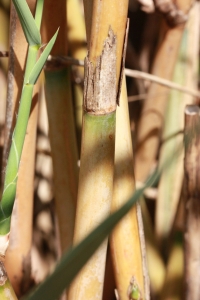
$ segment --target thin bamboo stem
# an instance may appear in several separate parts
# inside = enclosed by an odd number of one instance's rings
[[[187,87],[182,86],[184,85],[178,84],[169,80],[163,79],[157,76],[153,75],[143,72],[136,70],[125,69],[125,75],[128,76],[140,79],[148,80],[152,82],[157,83],[168,88],[177,90],[190,95],[194,97],[200,98],[200,91]]]
[[[187,300],[192,299],[196,300],[200,298],[200,292],[199,287],[198,276],[194,276],[194,274],[198,274],[199,270],[200,261],[199,259],[200,255],[199,250],[199,240],[198,235],[200,228],[200,220],[199,215],[200,209],[199,198],[200,200],[199,181],[199,168],[200,158],[199,154],[200,146],[199,134],[200,128],[200,110],[198,106],[192,105],[187,105],[185,111],[185,180],[185,249],[185,254],[184,252],[185,259],[185,299]]]
[[[81,9],[80,1],[76,0],[67,0],[67,7],[68,33],[67,31],[68,39],[68,43],[70,55],[72,56],[73,61],[82,61],[84,66],[83,59],[86,57],[87,53],[86,37],[84,17],[83,12]],[[80,153],[82,122],[82,115],[83,93],[83,87],[84,69],[78,66],[73,65],[72,71],[75,79],[75,83],[73,85],[73,91],[75,107],[76,126],[77,136],[77,141],[79,153]],[[76,18],[73,16],[76,15]]]
[[[158,188],[158,196],[156,210],[156,233],[159,240],[165,249],[167,248],[163,241],[168,237],[173,225],[179,201],[182,187],[184,174],[183,161],[183,148],[180,154],[161,176]],[[178,57],[173,77],[175,81],[180,83],[183,85],[187,83],[188,87],[197,88],[198,76],[198,71],[197,69],[199,53],[199,42],[200,14],[199,5],[197,2],[190,11],[189,18],[184,31]],[[195,103],[194,99],[190,96],[174,90],[170,92],[163,133],[163,140],[165,140],[162,145],[160,155],[159,163],[162,164],[166,159],[170,153],[174,152],[178,145],[182,145],[183,138],[182,134],[175,135],[176,132],[183,132],[184,124],[183,116],[185,107],[185,105]],[[174,137],[170,139],[167,138],[174,135]]]
[[[18,184],[16,192],[16,202],[14,210],[14,216],[12,219],[10,240],[10,244],[6,254],[6,259],[5,264],[11,281],[17,295],[22,295],[29,287],[31,279],[31,263],[30,254],[32,242],[32,224],[33,206],[34,176],[35,154],[36,133],[38,109],[37,100],[37,86],[34,90],[32,106],[27,99],[22,97],[21,102],[25,101],[30,106],[27,109],[31,111],[31,115],[28,124],[27,131],[28,133],[25,138],[24,146],[20,163],[20,169],[18,175]],[[27,48],[25,47],[26,43],[19,21],[16,17],[16,12],[11,5],[11,30],[13,30],[11,34],[10,66],[9,71],[9,84],[7,115],[7,126],[6,141],[4,151],[4,161],[7,154],[9,145],[8,140],[12,130],[19,99],[20,91],[23,81],[23,75],[25,80],[36,61],[37,57],[38,49],[29,47],[29,66],[27,67],[25,77],[22,71],[24,67]],[[34,10],[36,1],[27,1],[31,9]],[[24,120],[24,110],[19,112],[18,117],[22,113],[21,120]],[[31,93],[33,87],[30,90]]]
[[[74,117],[72,104],[72,100],[70,80],[70,71],[68,67],[60,65],[52,66],[47,64],[45,71],[45,89],[47,108],[49,123],[49,132],[53,164],[54,180],[55,204],[58,222],[61,252],[63,252],[72,245],[73,232],[74,228],[75,208],[76,202],[78,175],[78,159],[75,128]],[[67,55],[66,32],[66,1],[52,1],[54,0],[46,2],[43,23],[43,41],[46,42],[55,30],[56,28],[60,27],[58,38],[52,52],[52,55]]]
[[[145,246],[140,244],[145,241],[142,239],[141,234],[144,235],[142,225],[138,219],[138,214],[139,204],[137,204],[115,228],[111,234],[110,241],[112,252],[113,263],[115,272],[116,284],[119,299],[124,300],[128,298],[128,289],[130,295],[133,288],[132,283],[133,280],[135,287],[137,285],[141,298],[149,299],[150,295],[148,274],[147,274],[145,254],[142,250]],[[125,78],[124,77],[120,101],[120,106],[117,110],[116,136],[115,153],[115,166],[114,187],[112,205],[112,210],[114,211],[122,205],[130,197],[134,190],[134,185],[133,158],[128,109],[127,95],[126,90]]]

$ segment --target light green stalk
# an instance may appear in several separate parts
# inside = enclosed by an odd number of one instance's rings
[[[183,148],[181,154],[181,155],[175,159],[173,164],[168,169],[161,177],[158,189],[158,197],[156,211],[156,217],[155,221],[156,225],[156,231],[160,244],[168,237],[173,225],[181,192],[184,172],[183,165]],[[199,15],[197,6],[194,5],[189,14],[189,18],[184,31],[178,58],[175,69],[173,80],[178,83],[184,85],[190,88],[197,89],[198,75],[199,42],[199,30],[200,26]],[[163,136],[164,141],[161,149],[160,158],[160,162],[164,161],[169,153],[173,153],[178,144],[183,141],[184,115],[184,110],[186,105],[194,103],[195,99],[188,95],[172,89],[168,102],[168,109],[166,115]]]
[[[54,183],[55,207],[57,218],[60,242],[59,249],[61,253],[72,245],[75,217],[75,209],[77,196],[78,174],[78,164],[77,166],[78,157],[74,117],[72,98],[70,76],[70,71],[69,67],[57,64],[53,66],[49,65],[45,70],[45,92],[49,125],[49,133],[54,174]],[[43,39],[44,43],[49,37],[57,26],[61,28],[57,42],[52,52],[53,55],[67,55],[66,26],[66,1],[58,0],[60,1],[49,0],[46,4],[46,9],[43,16],[44,32]]]
[[[156,207],[156,230],[157,236],[160,242],[167,237],[172,227],[178,203],[180,197],[180,193],[182,185],[183,175],[183,153],[178,157],[174,161],[174,163],[167,171],[163,173],[159,183],[157,204]],[[164,141],[161,149],[160,160],[161,165],[168,154],[173,152],[176,147],[183,139],[183,135],[179,132],[183,130],[183,119],[184,109],[185,103],[183,102],[182,95],[179,91],[172,90],[168,101],[168,108],[165,121],[165,126],[163,136]],[[184,84],[184,80],[186,69],[186,60],[187,38],[187,34],[185,31],[184,33],[178,59],[175,68],[174,81],[179,83]]]
[[[12,142],[8,158],[5,177],[3,193],[0,205],[0,235],[6,235],[10,230],[10,221],[16,193],[16,187],[18,175],[18,171],[28,122],[30,112],[33,88],[48,56],[53,46],[58,32],[53,37],[41,55],[37,62],[36,61],[38,52],[41,45],[41,39],[38,27],[40,24],[39,18],[37,16],[37,24],[35,21],[25,0],[21,1],[13,0],[16,9],[29,46],[27,61],[19,109],[16,123],[12,138]],[[41,11],[37,8],[36,13],[41,18]],[[40,8],[42,4],[40,1]]]

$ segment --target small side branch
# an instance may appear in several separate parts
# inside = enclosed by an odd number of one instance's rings
[[[125,71],[125,75],[129,77],[151,81],[167,87],[173,89],[178,90],[182,92],[190,95],[199,99],[200,99],[200,92],[197,90],[192,89],[185,87],[184,87],[169,80],[166,80],[154,75],[144,72],[140,72],[142,71],[127,69],[126,67]],[[54,56],[50,55],[47,61],[46,65],[53,68],[56,66],[65,65],[69,65],[84,66],[84,61],[76,59],[66,56]],[[0,51],[0,57],[5,57],[9,56],[9,52],[7,51]],[[142,98],[143,100],[143,96],[142,94]]]
[[[137,78],[140,79],[148,80],[152,82],[154,82],[172,89],[175,89],[185,93],[189,94],[194,97],[200,98],[200,92],[196,90],[191,89],[186,87],[184,87],[171,81],[164,79],[161,78],[147,73],[135,70],[125,69],[125,75],[131,77]]]

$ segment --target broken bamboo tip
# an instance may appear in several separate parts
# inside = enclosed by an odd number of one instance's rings
[[[105,39],[102,51],[102,54],[95,59],[95,63],[90,57],[90,52],[85,60],[85,68],[84,91],[84,110],[90,113],[94,114],[99,115],[110,113],[116,110],[117,86],[116,70],[117,66],[117,59],[116,55],[117,47],[117,38],[110,26],[107,38]]]

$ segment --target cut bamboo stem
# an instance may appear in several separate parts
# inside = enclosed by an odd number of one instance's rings
[[[137,149],[135,165],[135,170],[136,180],[143,182],[147,177],[151,171],[156,158],[160,137],[162,127],[168,98],[168,92],[166,88],[156,84],[152,83],[149,89],[147,98],[144,105],[138,128],[137,145]],[[184,29],[184,25],[180,25],[173,28],[166,27],[164,31],[163,37],[159,45],[153,65],[152,74],[165,79],[170,80],[172,76],[177,56],[182,35]],[[192,2],[191,0],[187,0],[185,1],[178,1],[177,6],[184,12],[188,12]],[[157,95],[163,95],[158,98]]]
[[[138,294],[141,299],[150,299],[149,280],[147,270],[145,253],[141,250],[145,249],[144,240],[140,235],[144,235],[140,215],[138,221],[138,213],[140,213],[140,208],[138,203],[132,209],[115,228],[112,233],[110,239],[116,284],[117,292],[120,300],[131,299],[130,296],[134,288],[138,288]],[[117,108],[117,112],[115,153],[115,166],[114,187],[112,205],[112,210],[114,211],[119,208],[122,204],[128,200],[133,193],[135,184],[134,181],[132,144],[131,138],[127,98],[125,78],[123,79],[122,90],[120,100],[120,107]]]
[[[86,24],[87,37],[89,48],[89,52],[86,58],[85,63],[84,100],[83,108],[84,108],[82,136],[80,172],[77,208],[74,240],[75,244],[81,240],[105,218],[109,214],[111,204],[113,184],[114,162],[115,128],[116,110],[116,106],[119,78],[120,74],[128,5],[128,1],[104,1],[94,0],[93,2],[85,0]],[[102,297],[107,246],[107,239],[103,244],[96,252],[76,278],[70,287],[68,298],[69,300],[86,299],[101,299]]]
[[[200,221],[199,212],[200,214],[200,191],[199,187],[200,183],[199,179],[200,149],[200,110],[198,106],[192,105],[187,105],[185,111],[185,181],[185,251],[185,299],[187,300],[191,299],[196,300],[200,299],[200,293],[198,276],[193,275],[198,274],[200,266],[200,245],[199,241]]]
[[[72,240],[74,227],[75,209],[77,191],[78,173],[78,158],[76,140],[75,128],[71,95],[70,76],[69,68],[58,64],[55,66],[47,65],[45,72],[45,88],[47,108],[49,123],[49,132],[52,157],[53,160],[55,203],[59,229],[61,253],[72,245]],[[52,52],[53,55],[66,55],[67,50],[66,39],[66,1],[48,1],[45,5],[43,38],[44,42],[48,40],[57,27],[60,27],[58,38]]]

